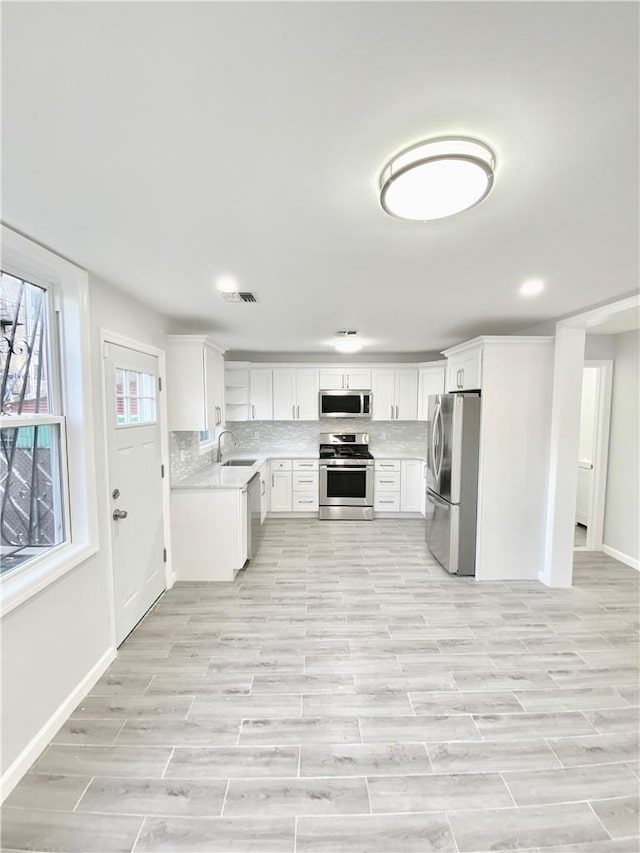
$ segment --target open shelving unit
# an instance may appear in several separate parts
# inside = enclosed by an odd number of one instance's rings
[[[249,364],[242,362],[236,362],[232,364],[225,364],[225,404],[227,421],[248,421],[250,399],[249,376]]]

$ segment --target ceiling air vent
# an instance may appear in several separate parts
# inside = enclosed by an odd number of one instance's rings
[[[358,334],[359,333],[355,330],[339,330],[335,332],[336,337],[343,337],[354,336]]]
[[[221,293],[224,300],[228,302],[256,303],[257,300],[254,294],[250,292],[226,291]]]

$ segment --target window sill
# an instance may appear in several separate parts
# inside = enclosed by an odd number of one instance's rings
[[[98,552],[98,546],[90,544],[67,544],[30,565],[26,565],[23,570],[17,570],[15,574],[10,574],[0,583],[0,603],[3,617],[42,591]]]
[[[199,455],[200,455],[214,451],[216,443],[213,441],[205,443],[201,443],[199,446]]]

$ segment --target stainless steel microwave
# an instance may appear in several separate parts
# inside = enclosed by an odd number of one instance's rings
[[[320,390],[319,395],[319,412],[320,418],[372,418],[372,394],[370,390]]]

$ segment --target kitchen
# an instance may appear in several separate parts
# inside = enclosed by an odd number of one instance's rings
[[[493,849],[636,853],[638,846],[638,537],[635,470],[638,451],[638,5],[633,3],[272,2],[54,3],[2,3],[3,205],[0,319],[2,542],[2,848],[8,851],[219,853],[486,853]],[[574,551],[581,386],[586,360],[611,361],[611,453],[597,548]],[[588,339],[600,328],[625,332],[595,349]]]
[[[363,520],[378,518],[430,518],[430,551],[448,571],[489,579],[537,579],[544,546],[544,514],[552,379],[552,339],[548,337],[483,337],[454,348],[439,362],[334,367],[295,363],[285,368],[273,364],[224,361],[204,336],[175,336],[168,339],[168,406],[171,437],[173,571],[179,580],[232,580],[250,556],[267,513],[276,517]],[[493,423],[505,418],[510,411],[517,440],[492,446]],[[453,466],[460,482],[433,484],[436,468],[449,472]],[[466,401],[465,417],[438,405],[455,398]],[[216,436],[213,450],[202,454],[199,436],[210,431]],[[441,457],[460,431],[458,456]],[[508,380],[525,372],[530,380],[520,389]],[[480,407],[482,389],[488,393],[488,401]],[[253,478],[260,499],[251,497]],[[478,497],[494,495],[483,507]],[[448,488],[444,502],[437,493]],[[481,448],[481,427],[486,437]]]

